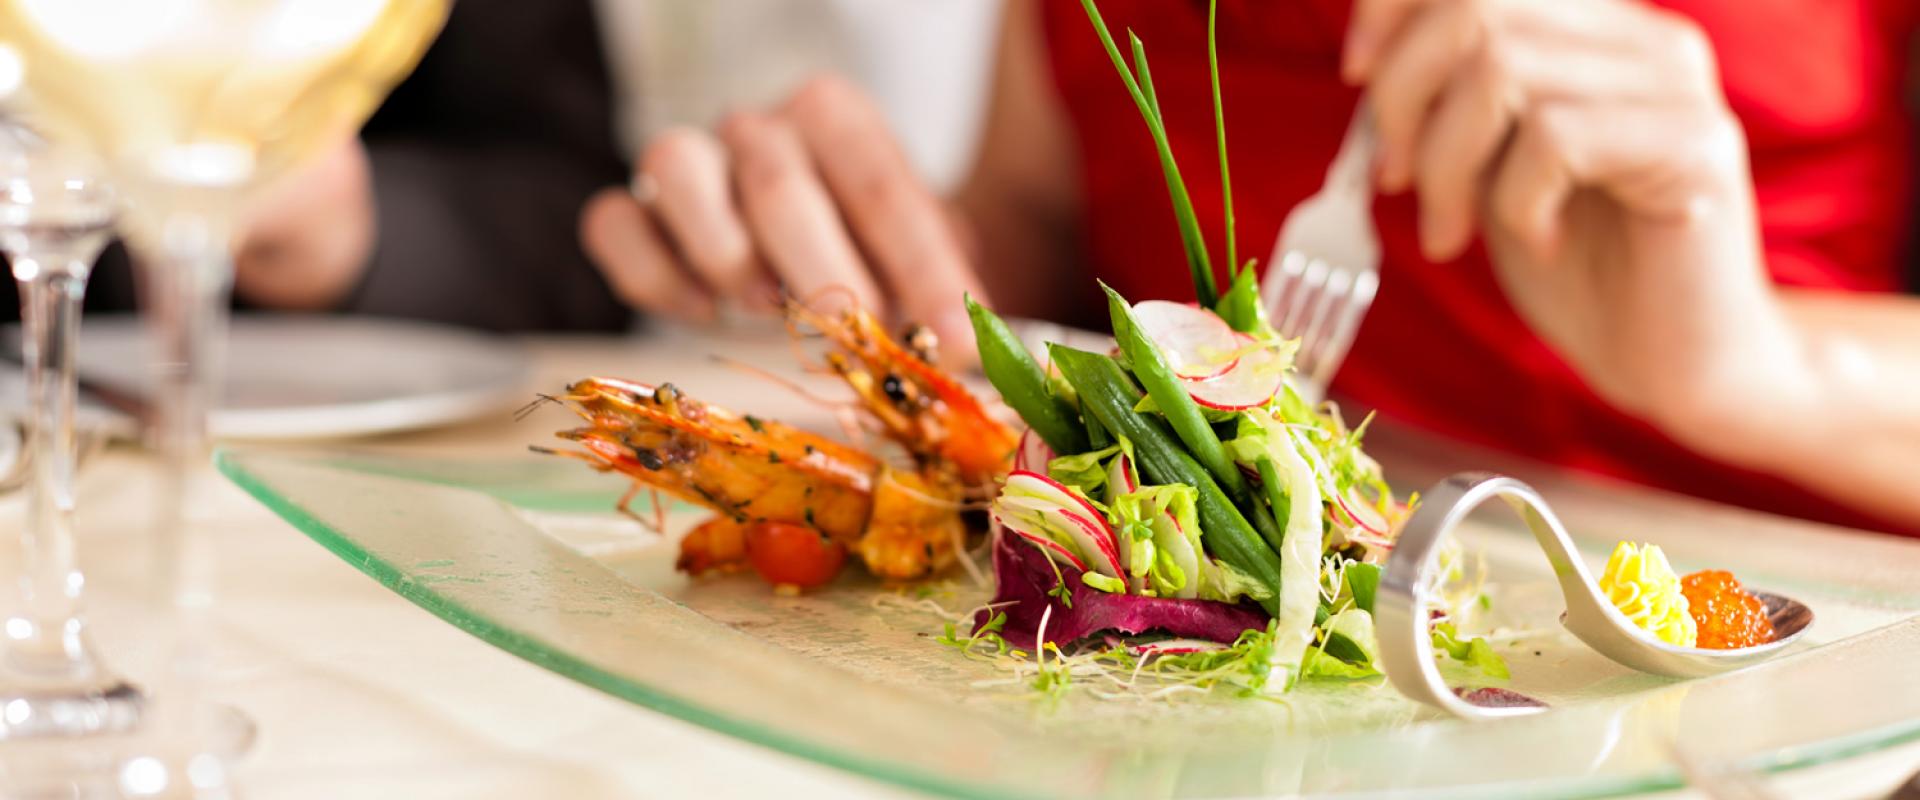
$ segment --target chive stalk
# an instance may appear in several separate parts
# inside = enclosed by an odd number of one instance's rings
[[[1218,59],[1217,36],[1217,14],[1218,0],[1210,0],[1208,12],[1208,61],[1221,179],[1225,235],[1225,248],[1230,278],[1236,278],[1239,273],[1236,245],[1235,223],[1224,117],[1224,108]]]
[[[1149,88],[1144,89],[1126,62],[1092,0],[1081,0],[1084,10],[1149,129],[1156,147],[1180,230],[1198,301],[1211,309],[1218,301],[1218,291],[1206,246],[1187,190],[1171,149],[1170,142],[1157,109],[1157,98],[1149,99],[1151,75],[1145,71],[1146,58],[1143,44],[1129,31],[1135,57]]]

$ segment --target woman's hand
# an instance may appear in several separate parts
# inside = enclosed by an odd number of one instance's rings
[[[1349,79],[1366,85],[1380,135],[1379,180],[1384,191],[1417,190],[1422,248],[1435,261],[1457,257],[1478,230],[1484,233],[1501,285],[1520,314],[1609,402],[1655,423],[1683,442],[1732,459],[1725,434],[1755,424],[1755,394],[1766,394],[1775,408],[1812,404],[1801,346],[1766,274],[1759,250],[1744,138],[1722,95],[1710,44],[1685,18],[1630,0],[1364,0],[1357,5],[1343,69]]]
[[[948,208],[917,177],[877,107],[859,88],[834,77],[811,80],[778,109],[733,114],[714,132],[678,128],[655,137],[640,156],[635,183],[648,196],[644,202],[625,188],[607,189],[589,200],[581,216],[581,236],[588,252],[626,303],[650,313],[688,320],[709,320],[720,302],[734,301],[749,308],[769,308],[779,286],[801,298],[828,297],[834,288],[875,314],[928,324],[939,334],[946,356],[970,360],[971,330],[960,299],[963,292],[983,293]]]
[[[1689,20],[1632,0],[1358,0],[1342,68],[1348,80],[1366,85],[1380,134],[1379,182],[1386,191],[1418,191],[1422,249],[1434,261],[1456,258],[1480,231],[1503,290],[1519,313],[1601,396],[1703,454],[1791,479],[1888,520],[1920,528],[1920,500],[1910,491],[1920,460],[1920,303],[1900,297],[1865,297],[1778,289],[1765,271],[1743,131],[1725,104],[1710,43]]]
[[[358,282],[373,251],[377,227],[370,170],[366,151],[357,137],[348,137],[276,183],[252,206],[235,259],[235,292],[262,307],[316,312],[337,307]]]

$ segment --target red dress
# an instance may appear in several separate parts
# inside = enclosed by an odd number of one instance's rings
[[[1909,132],[1901,93],[1906,47],[1917,20],[1908,3],[1868,0],[1677,0],[1661,3],[1697,19],[1715,43],[1728,99],[1747,131],[1769,270],[1779,284],[1882,293],[1899,289],[1908,221]],[[1601,401],[1520,319],[1498,290],[1483,251],[1476,247],[1457,263],[1433,265],[1419,255],[1413,195],[1380,198],[1374,209],[1383,245],[1381,289],[1334,390],[1382,414],[1454,437],[1589,471],[1768,511],[1874,529],[1893,527],[1780,480],[1705,458]],[[1349,7],[1343,0],[1222,0],[1218,27],[1241,256],[1266,258],[1285,213],[1317,188],[1352,114],[1358,91],[1341,83],[1336,70]],[[1089,259],[1098,275],[1132,298],[1191,298],[1190,283],[1151,139],[1077,2],[1043,2],[1053,76],[1079,137]],[[1218,249],[1223,235],[1205,52],[1204,0],[1103,0],[1099,6],[1116,37],[1129,26],[1145,40],[1170,136],[1209,241]]]

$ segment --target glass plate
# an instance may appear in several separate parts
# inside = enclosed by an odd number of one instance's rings
[[[1920,737],[1920,698],[1911,676],[1920,656],[1920,543],[1789,522],[1638,490],[1525,472],[1565,516],[1596,566],[1613,540],[1628,537],[1663,544],[1679,568],[1728,567],[1750,584],[1792,593],[1819,616],[1806,645],[1773,662],[1714,679],[1680,682],[1630,672],[1586,650],[1554,624],[1562,608],[1539,550],[1503,508],[1487,508],[1462,533],[1492,575],[1482,628],[1517,632],[1494,639],[1514,673],[1506,686],[1555,705],[1548,714],[1493,723],[1457,722],[1401,698],[1381,681],[1312,682],[1273,699],[1202,694],[1079,676],[1060,698],[1042,698],[1000,664],[971,660],[935,641],[949,615],[982,603],[987,593],[965,574],[921,588],[886,588],[853,568],[823,592],[779,598],[750,575],[691,582],[673,571],[674,542],[609,511],[624,483],[559,460],[480,461],[240,450],[219,455],[220,470],[314,540],[402,596],[497,647],[618,698],[765,746],[902,786],[951,796],[1148,798],[1310,794],[1490,797],[1593,796],[1677,787],[1676,751],[1700,762],[1779,770],[1835,759]],[[1373,440],[1399,487],[1414,488],[1457,466],[1459,448]],[[662,510],[669,531],[682,530],[701,514],[679,504]]]

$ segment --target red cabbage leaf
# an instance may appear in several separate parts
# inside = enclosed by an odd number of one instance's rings
[[[1158,631],[1184,638],[1195,638],[1231,644],[1246,630],[1265,628],[1270,618],[1258,608],[1205,600],[1144,597],[1103,592],[1082,583],[1079,569],[1062,564],[1057,571],[1039,549],[1010,535],[995,535],[993,563],[997,586],[994,609],[1007,615],[1001,634],[1016,647],[1035,648],[1042,618],[1046,617],[1045,642],[1062,645],[1105,631],[1133,634]],[[1071,606],[1049,593],[1062,579],[1070,589]],[[994,612],[985,610],[975,618],[975,629],[988,622]]]

